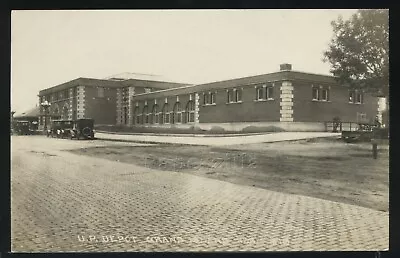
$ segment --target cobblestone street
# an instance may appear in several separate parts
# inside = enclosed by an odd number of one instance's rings
[[[135,146],[144,144],[98,141],[82,141],[48,138],[41,136],[12,136],[11,141],[11,210],[12,252],[100,251],[105,252],[138,251],[304,251],[387,250],[389,243],[389,213],[346,204],[297,195],[293,195],[225,182],[183,173],[156,170],[99,158],[76,155],[63,150],[92,146],[125,145]]]

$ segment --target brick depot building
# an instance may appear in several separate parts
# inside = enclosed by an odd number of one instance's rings
[[[48,125],[50,120],[59,119],[68,119],[91,118],[95,120],[96,125],[131,124],[132,96],[137,94],[187,85],[185,84],[162,81],[156,77],[148,75],[136,74],[130,74],[135,78],[113,77],[106,79],[80,78],[40,91],[38,96],[40,109],[39,128],[43,129],[46,117]],[[51,104],[47,113],[41,105],[45,100]]]
[[[350,89],[338,84],[332,76],[323,75],[293,71],[290,64],[282,64],[278,72],[248,77],[202,84],[192,85],[153,80],[112,78],[104,80],[81,78],[41,91],[39,95],[41,103],[46,100],[52,103],[50,112],[52,117],[60,117],[69,119],[82,118],[94,118],[97,125],[102,124],[141,127],[186,128],[197,128],[205,130],[216,128],[222,128],[228,131],[239,131],[249,127],[277,127],[289,131],[326,131],[326,122],[331,122],[335,117],[339,117],[342,122],[366,123],[374,121],[378,114],[378,98],[361,90]],[[40,124],[43,125],[44,118],[40,118]]]
[[[261,75],[189,86],[161,90],[148,93],[136,94],[132,99],[132,126],[189,128],[194,126],[204,130],[209,130],[214,127],[232,131],[240,131],[247,127],[277,127],[289,131],[326,131],[325,122],[333,121],[334,117],[339,117],[342,122],[373,122],[378,114],[378,98],[361,90],[351,90],[337,83],[332,76],[292,71],[290,64],[282,64],[279,72]]]

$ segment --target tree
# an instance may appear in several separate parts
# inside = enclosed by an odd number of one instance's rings
[[[331,71],[340,83],[352,87],[362,88],[369,92],[373,92],[386,97],[389,95],[389,37],[388,10],[359,10],[346,21],[340,15],[337,21],[332,21],[334,35],[329,45],[329,49],[324,52],[324,62],[329,62],[331,65]]]

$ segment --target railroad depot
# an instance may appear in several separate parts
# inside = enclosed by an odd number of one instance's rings
[[[104,79],[80,78],[43,90],[39,92],[39,103],[47,101],[51,104],[48,110],[41,107],[38,127],[43,128],[45,119],[68,119],[91,118],[95,120],[96,125],[115,125],[133,127],[194,128],[209,130],[216,128],[232,131],[238,131],[252,127],[258,128],[275,127],[288,131],[327,131],[326,123],[338,119],[343,122],[362,123],[373,123],[377,117],[382,118],[382,99],[361,89],[351,89],[337,83],[333,76],[294,71],[291,64],[281,64],[279,71],[271,73],[222,81],[194,85],[185,83],[172,82],[150,77],[123,78],[119,77]]]

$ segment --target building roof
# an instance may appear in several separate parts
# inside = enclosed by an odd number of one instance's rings
[[[16,112],[13,117],[16,118],[33,117],[39,117],[40,115],[40,109],[39,107],[36,107],[32,108],[24,112],[20,113]]]
[[[220,81],[194,85],[190,85],[186,86],[168,89],[156,91],[148,93],[144,93],[135,95],[134,98],[138,100],[145,99],[150,96],[155,98],[165,96],[180,94],[187,94],[202,91],[214,89],[222,89],[243,86],[249,86],[264,83],[280,81],[284,80],[295,81],[305,81],[323,84],[328,84],[334,86],[338,85],[338,84],[333,76],[309,73],[294,71],[282,71],[266,74],[252,76]]]
[[[106,77],[107,78],[103,78],[107,80],[122,81],[132,79],[140,80],[145,81],[163,82],[176,83],[188,85],[188,83],[178,82],[175,80],[173,80],[164,76],[152,74],[140,73],[124,72],[126,73],[122,73]]]
[[[86,78],[82,77],[75,79],[40,91],[39,92],[39,97],[47,94],[56,92],[73,87],[78,86],[106,87],[115,88],[131,86],[140,87],[149,87],[161,89],[165,89],[173,87],[178,87],[186,84],[167,82],[156,81],[135,79],[117,80],[98,79],[92,78]]]

